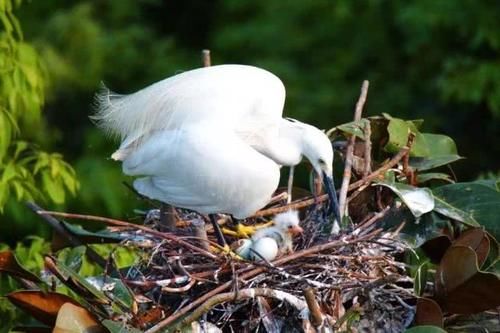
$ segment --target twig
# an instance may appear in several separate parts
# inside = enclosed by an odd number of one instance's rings
[[[342,219],[346,213],[346,203],[347,195],[349,184],[351,177],[351,171],[353,160],[352,162],[356,137],[355,135],[351,135],[349,139],[346,153],[345,164],[342,183],[340,190],[339,197],[339,202],[340,218]],[[366,79],[362,85],[361,92],[360,96],[356,105],[354,119],[354,121],[359,121],[361,118],[363,107],[366,100],[369,83]]]
[[[391,206],[386,206],[383,210],[373,215],[370,219],[363,223],[358,225],[356,229],[353,232],[355,235],[360,233],[363,229],[366,230],[373,224],[379,220],[381,218],[389,211],[390,207]]]
[[[222,303],[230,301],[237,301],[247,299],[252,299],[259,296],[272,298],[289,303],[300,312],[307,308],[307,303],[295,296],[285,292],[268,288],[249,288],[247,289],[239,290],[238,294],[236,298],[234,292],[221,293],[207,300],[190,314],[181,321],[180,325],[188,324],[196,320],[215,306]],[[150,333],[151,329],[145,332]]]
[[[366,121],[365,126],[364,132],[365,138],[364,162],[364,168],[363,177],[364,177],[368,176],[371,172],[371,147],[372,149],[371,140],[371,125],[370,121]]]
[[[181,287],[176,288],[172,287],[169,287],[165,286],[161,288],[162,292],[171,293],[181,293],[185,292],[189,290],[195,285],[196,281],[197,280],[192,279],[190,282],[185,285]]]
[[[407,146],[404,147],[384,165],[378,169],[362,179],[353,183],[349,187],[349,191],[359,187],[372,181],[399,163],[404,156],[410,152],[411,146],[413,142],[414,135],[410,133],[408,142]]]
[[[315,296],[314,289],[311,287],[307,287],[307,288],[303,290],[303,292],[309,311],[311,322],[311,323],[315,328],[319,328],[323,323],[323,315],[320,309],[320,307],[317,301]]]
[[[180,309],[170,316],[159,322],[144,333],[153,333],[158,332],[180,318],[185,315],[197,306],[201,304],[232,286],[233,282],[231,281],[227,281]],[[319,245],[300,251],[291,254],[278,259],[272,263],[276,266],[281,265],[301,257],[314,254],[319,252],[338,247],[350,245],[370,239],[382,231],[379,229],[371,233],[362,237],[357,238],[350,241],[337,240],[324,244]],[[250,279],[266,270],[262,267],[258,267],[240,275],[240,280]],[[228,293],[233,297],[235,293]]]
[[[119,226],[138,229],[157,237],[168,240],[173,241],[186,247],[205,256],[205,257],[218,260],[219,258],[215,255],[190,243],[178,238],[178,237],[169,233],[161,232],[142,225],[135,224],[119,220],[89,215],[76,214],[60,212],[51,211],[47,211],[40,209],[35,212],[40,215],[48,215],[85,220],[99,221],[109,225]]]
[[[43,209],[35,203],[31,202],[27,202],[26,204],[28,208],[29,208],[47,222],[58,234],[69,242],[74,247],[78,246],[85,245],[86,249],[86,253],[90,259],[96,263],[103,268],[106,267],[107,261],[102,257],[90,247],[83,243],[81,241],[65,228],[63,224],[52,216],[42,214]]]
[[[203,67],[210,67],[211,65],[211,60],[210,51],[209,49],[205,49],[203,50],[202,51],[202,61]]]

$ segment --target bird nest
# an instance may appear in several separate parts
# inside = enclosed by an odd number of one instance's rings
[[[128,272],[125,281],[132,289],[138,304],[135,315],[126,319],[128,323],[149,333],[158,332],[165,328],[179,328],[187,326],[215,331],[220,330],[231,332],[256,331],[278,332],[311,331],[318,329],[337,331],[349,330],[361,332],[382,331],[402,331],[413,321],[415,298],[412,281],[405,273],[404,264],[396,259],[403,254],[404,246],[398,239],[398,231],[386,232],[375,228],[375,223],[380,215],[373,216],[357,226],[355,230],[333,236],[324,233],[325,219],[321,210],[313,209],[300,222],[305,232],[294,241],[294,252],[279,257],[272,262],[262,261],[252,262],[239,259],[230,254],[206,249],[204,240],[193,236],[202,220],[197,214],[179,211],[182,224],[174,233],[134,231],[148,236],[139,242],[132,241],[135,246],[147,248],[148,257]],[[149,216],[146,222],[152,230],[162,229],[158,218]],[[209,230],[208,242],[216,244]],[[255,219],[249,219],[246,224],[256,223]]]

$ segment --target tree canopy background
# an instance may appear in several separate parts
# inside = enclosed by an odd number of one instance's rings
[[[24,41],[35,47],[43,70],[38,74],[44,82],[46,100],[42,112],[43,122],[51,126],[36,128],[43,133],[32,135],[42,148],[62,153],[66,161],[75,167],[80,188],[75,196],[66,196],[64,204],[45,203],[49,208],[119,217],[131,216],[139,204],[134,195],[121,184],[124,179],[120,165],[108,158],[117,144],[96,129],[88,117],[92,112],[93,96],[103,81],[112,91],[129,93],[176,73],[201,66],[200,49],[211,48],[213,64],[242,63],[266,68],[281,77],[287,88],[286,115],[326,128],[352,120],[353,108],[363,79],[370,79],[371,85],[365,115],[385,113],[407,119],[425,118],[424,128],[430,132],[439,132],[455,138],[461,156],[468,158],[453,166],[458,179],[470,180],[482,175],[498,176],[500,147],[497,143],[500,135],[500,6],[497,0],[474,1],[414,1],[289,0],[218,1],[190,0],[181,1],[137,0],[76,1],[55,0],[25,2],[15,11],[24,32]],[[0,241],[12,242],[34,232],[34,226],[40,224],[15,198],[11,198],[0,216]]]

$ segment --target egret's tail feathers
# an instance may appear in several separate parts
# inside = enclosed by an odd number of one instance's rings
[[[90,118],[95,122],[97,126],[105,130],[108,134],[122,136],[124,132],[124,115],[121,109],[123,109],[127,95],[120,95],[109,90],[102,82],[100,90],[94,97],[94,107],[95,113]]]

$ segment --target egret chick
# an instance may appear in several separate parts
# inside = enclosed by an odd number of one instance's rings
[[[299,224],[300,220],[299,221],[298,211],[291,210],[283,213],[277,214],[273,220],[274,222],[274,226],[256,231],[251,240],[257,241],[261,238],[268,237],[274,239],[277,243],[280,253],[293,253],[293,237],[302,233],[303,231]]]
[[[293,253],[293,237],[303,232],[303,230],[299,225],[299,221],[298,212],[293,210],[281,214],[277,214],[273,220],[275,225],[269,227],[260,229],[256,232],[254,234],[251,239],[245,239],[238,242],[239,247],[235,250],[237,254],[246,259],[257,261],[263,258],[268,261],[272,261],[281,253]]]

